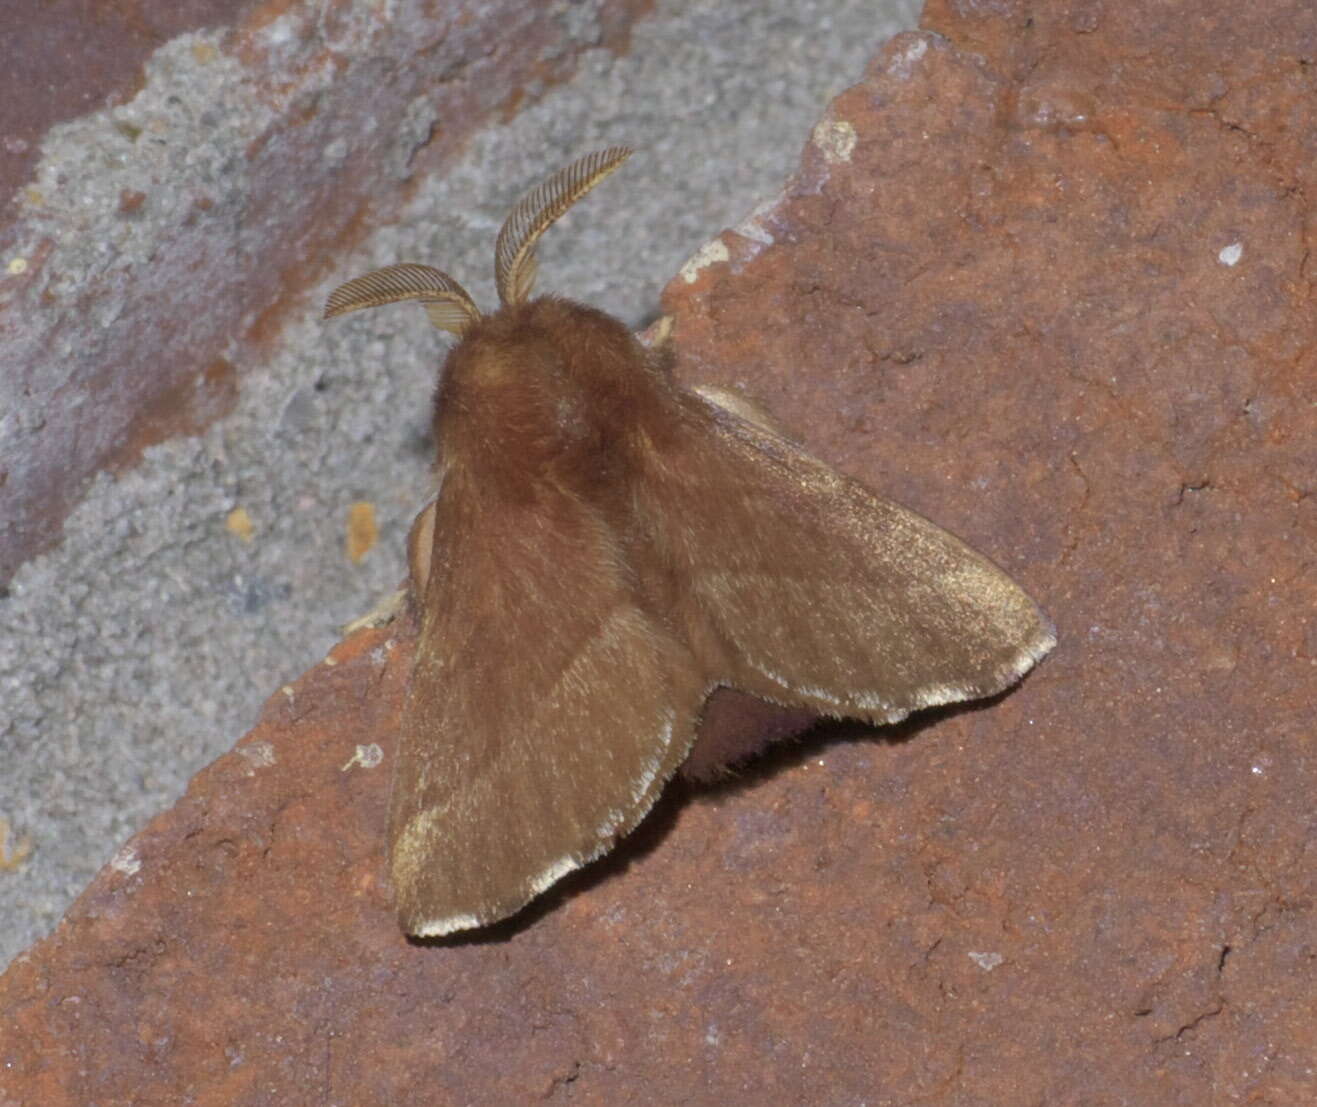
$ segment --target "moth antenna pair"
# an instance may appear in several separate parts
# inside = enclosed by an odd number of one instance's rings
[[[495,279],[501,303],[505,306],[526,302],[533,288],[537,271],[535,246],[545,231],[583,197],[619,167],[634,151],[621,145],[586,154],[538,185],[515,206],[500,229],[495,248]],[[407,262],[378,269],[338,286],[329,297],[323,317],[327,319],[360,309],[408,300],[422,302],[433,325],[460,338],[482,317],[472,298],[456,280],[432,266]]]

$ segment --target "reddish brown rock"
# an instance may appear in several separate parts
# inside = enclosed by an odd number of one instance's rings
[[[363,632],[269,706],[258,728],[118,855],[60,925],[0,979],[0,1102],[265,1103],[514,1102],[557,1097],[589,1103],[1303,1103],[1317,1098],[1312,835],[1314,651],[1314,322],[1308,270],[1316,34],[1308,8],[1270,5],[1266,20],[1223,5],[1185,4],[1160,27],[1096,4],[1057,15],[1009,4],[936,6],[928,18],[944,35],[901,35],[827,114],[781,201],[709,250],[667,294],[686,375],[751,391],[833,462],[955,529],[1015,573],[1058,621],[1059,649],[1022,687],[991,704],[927,716],[885,733],[840,725],[716,789],[673,788],[637,836],[511,923],[465,943],[409,943],[396,930],[383,877],[384,804],[410,632]]]
[[[0,199],[7,204],[35,168],[43,138],[50,127],[111,102],[123,102],[141,87],[143,64],[151,52],[172,37],[203,27],[229,24],[260,5],[262,0],[179,0],[168,2],[105,3],[100,0],[69,0],[57,5],[44,0],[6,0],[0,99],[5,106],[3,144],[5,157],[0,160]]]
[[[198,405],[178,402],[220,358],[241,364],[240,352],[270,336],[295,295],[322,278],[324,260],[398,212],[414,181],[454,154],[477,128],[572,72],[582,49],[599,43],[619,50],[647,0],[610,0],[600,5],[587,41],[556,6],[512,1],[474,4],[419,0],[402,12],[372,4],[290,0],[140,0],[106,3],[7,0],[0,46],[0,346],[0,483],[6,496],[0,519],[0,587],[24,561],[57,540],[63,520],[98,470],[120,466],[163,437],[195,432]],[[202,404],[207,421],[227,408]]]

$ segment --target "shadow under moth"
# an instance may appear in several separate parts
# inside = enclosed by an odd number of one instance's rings
[[[412,936],[436,936],[489,924],[513,914],[566,874],[599,856],[639,823],[695,745],[707,699],[723,687],[813,714],[889,724],[920,708],[993,695],[1015,682],[1052,648],[1053,626],[1027,594],[991,562],[919,515],[875,495],[805,452],[743,401],[676,383],[669,354],[644,347],[622,322],[593,308],[550,295],[532,299],[538,237],[632,153],[612,148],[585,155],[534,189],[512,210],[497,238],[494,261],[500,310],[484,316],[457,281],[430,266],[408,263],[382,268],[340,286],[328,299],[325,317],[402,300],[420,301],[434,325],[458,337],[440,374],[434,410],[439,492],[413,524],[409,541],[410,597],[419,614],[419,638],[403,711],[389,813],[389,861],[401,926]]]

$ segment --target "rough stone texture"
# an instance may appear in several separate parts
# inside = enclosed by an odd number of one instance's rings
[[[838,465],[953,528],[1015,573],[1057,620],[1062,644],[1037,674],[999,701],[881,732],[838,726],[717,789],[674,788],[635,838],[516,921],[474,942],[409,944],[395,930],[381,873],[387,773],[410,640],[407,626],[352,637],[327,665],[274,697],[257,729],[116,857],[60,926],[0,978],[0,1098],[20,1103],[147,1102],[244,1103],[522,1102],[537,1097],[589,1102],[1300,1103],[1317,1099],[1311,721],[1317,636],[1313,628],[1314,323],[1309,278],[1317,25],[1307,6],[1173,5],[1151,25],[1123,7],[934,5],[927,33],[897,38],[818,127],[784,196],[708,248],[667,293],[686,375],[748,389]]]
[[[575,73],[468,140],[459,154],[419,180],[396,220],[335,251],[324,280],[287,308],[278,334],[259,348],[248,344],[234,353],[234,411],[191,436],[169,438],[144,450],[140,462],[114,475],[102,471],[66,521],[60,545],[26,563],[0,593],[0,812],[32,853],[16,872],[0,874],[0,967],[49,932],[122,842],[182,796],[190,779],[252,727],[269,692],[313,666],[340,638],[339,629],[401,580],[406,531],[433,480],[427,403],[444,340],[417,310],[403,307],[323,323],[319,313],[335,282],[407,256],[433,262],[460,276],[480,304],[491,303],[493,235],[519,193],[585,150],[625,141],[639,149],[623,171],[543,241],[541,288],[567,292],[639,326],[655,318],[663,285],[714,230],[735,223],[794,169],[802,140],[831,99],[857,79],[882,41],[918,21],[910,7],[878,12],[872,0],[667,0],[633,26],[625,53],[602,44],[582,52]],[[359,565],[344,550],[354,503],[373,502],[379,539]],[[235,510],[251,523],[246,536],[228,524]]]
[[[37,164],[44,135],[50,127],[96,109],[106,102],[123,102],[141,88],[142,66],[152,51],[172,37],[201,28],[230,23],[261,5],[261,0],[175,0],[171,3],[108,3],[103,0],[66,0],[58,5],[45,0],[7,0],[0,44],[4,65],[0,69],[0,100],[5,106],[2,142],[5,156],[0,162],[0,198],[11,205]]]
[[[148,446],[137,464],[112,476],[102,471],[66,521],[60,545],[20,567],[0,599],[0,815],[32,850],[27,861],[0,879],[0,968],[49,932],[122,842],[182,796],[190,779],[252,727],[269,692],[313,666],[340,639],[339,629],[401,580],[406,531],[433,480],[427,403],[444,340],[417,310],[403,307],[322,323],[320,309],[336,281],[404,256],[432,261],[461,277],[480,304],[492,302],[491,251],[497,227],[520,192],[585,150],[625,141],[639,148],[623,172],[545,238],[541,288],[569,292],[639,326],[655,318],[663,284],[715,229],[735,223],[795,168],[801,140],[830,100],[858,78],[882,40],[917,23],[918,11],[866,0],[666,0],[636,24],[623,54],[603,44],[584,51],[573,75],[471,137],[459,154],[417,182],[398,219],[337,250],[324,281],[288,307],[276,337],[234,354],[234,411],[193,435]],[[373,502],[380,540],[359,565],[344,550],[353,503]],[[235,510],[251,523],[248,539],[228,524]]]
[[[456,152],[477,128],[570,72],[583,48],[600,43],[619,48],[646,1],[466,4],[449,0],[236,2],[152,0],[128,5],[44,5],[22,0],[0,37],[6,170],[0,242],[0,443],[0,587],[22,562],[57,539],[61,522],[98,470],[131,464],[150,443],[200,428],[232,407],[239,351],[270,338],[290,300],[323,277],[325,258],[397,211],[415,178]],[[44,128],[104,101],[104,110]]]

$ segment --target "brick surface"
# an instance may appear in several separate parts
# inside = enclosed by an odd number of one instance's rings
[[[396,930],[383,877],[383,833],[393,738],[412,642],[408,624],[360,634],[270,703],[258,727],[126,848],[47,939],[0,977],[0,1098],[19,1103],[505,1103],[552,1097],[589,1103],[1301,1103],[1315,1097],[1311,722],[1314,674],[1314,325],[1308,269],[1316,37],[1307,8],[1270,5],[1255,19],[1224,5],[1173,5],[1181,17],[1148,25],[1127,10],[931,4],[925,33],[897,37],[818,125],[780,199],[719,239],[667,291],[683,375],[750,391],[824,456],[983,548],[1034,593],[1057,621],[1061,644],[1041,669],[998,702],[924,716],[886,732],[836,725],[718,786],[675,785],[636,836],[508,924],[462,942],[410,943]]]

